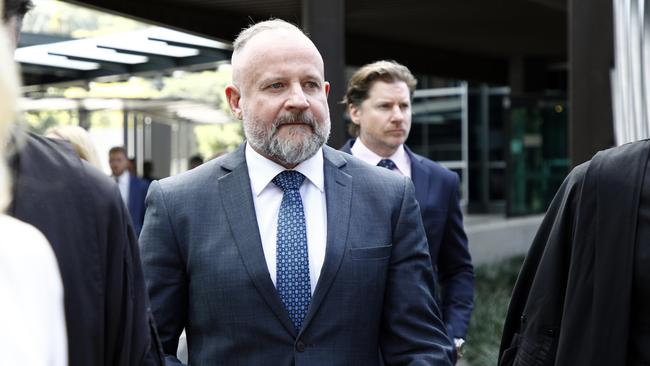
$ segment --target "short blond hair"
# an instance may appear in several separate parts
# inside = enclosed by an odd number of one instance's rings
[[[69,142],[81,159],[85,160],[101,171],[102,167],[97,152],[88,132],[79,126],[69,125],[62,126],[52,127],[46,131],[46,137],[62,139]]]
[[[6,147],[10,139],[13,123],[16,117],[17,110],[16,103],[18,96],[19,81],[16,64],[13,60],[13,48],[9,39],[8,35],[4,26],[0,27],[0,213],[4,211],[11,199],[10,192],[10,181],[9,172],[6,165],[6,160],[7,156]],[[0,13],[4,5],[0,2]]]

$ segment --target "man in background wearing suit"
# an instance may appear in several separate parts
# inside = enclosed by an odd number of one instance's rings
[[[353,134],[359,138],[347,141],[342,150],[368,163],[384,167],[412,179],[420,208],[428,241],[430,254],[440,292],[439,304],[449,337],[455,340],[458,356],[461,352],[473,306],[473,286],[474,274],[462,221],[462,214],[459,203],[459,180],[457,175],[428,159],[413,153],[404,143],[408,136],[411,124],[411,102],[417,81],[406,67],[393,61],[379,61],[362,67],[351,77],[345,99],[352,124]]]
[[[324,79],[323,59],[313,43],[296,27],[278,19],[255,24],[242,32],[233,44],[233,84],[227,87],[226,95],[235,117],[242,119],[247,140],[239,149],[182,174],[153,183],[147,198],[147,211],[141,241],[145,275],[168,364],[179,364],[175,357],[179,335],[186,328],[190,364],[300,366],[379,365],[379,348],[386,365],[450,365],[453,349],[445,333],[431,289],[433,276],[426,240],[411,181],[385,170],[371,167],[350,156],[323,145],[329,136],[330,124],[327,96],[330,86]]]
[[[130,163],[125,148],[119,147],[114,147],[109,150],[109,163],[112,173],[112,177],[118,184],[123,201],[127,207],[137,236],[139,235],[143,224],[145,212],[145,200],[149,184],[148,182],[139,178],[130,172],[128,168]]]
[[[63,284],[69,359],[69,366],[113,366],[160,365],[163,361],[150,310],[140,261],[138,243],[116,185],[105,175],[80,158],[69,143],[61,140],[50,139],[21,131],[16,125],[12,143],[13,155],[8,158],[13,180],[13,200],[8,210],[10,215],[34,226],[43,233],[53,248],[59,267]],[[30,0],[4,0],[3,22],[17,45],[22,19],[31,6]]]

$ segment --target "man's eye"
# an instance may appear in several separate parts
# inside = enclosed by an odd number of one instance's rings
[[[320,88],[320,84],[316,82],[310,81],[308,82],[306,82],[305,85],[308,88],[314,89],[318,89]]]
[[[273,83],[269,85],[269,88],[275,89],[279,89],[283,87],[283,83],[279,82],[275,82],[277,83]]]

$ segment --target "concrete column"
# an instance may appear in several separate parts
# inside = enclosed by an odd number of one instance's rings
[[[598,151],[613,146],[614,142],[610,74],[614,62],[613,49],[613,0],[571,0],[569,12],[569,156],[573,167],[589,159]]]
[[[345,0],[302,0],[302,27],[309,35],[323,56],[325,68],[325,79],[330,82],[331,88],[328,100],[329,102],[332,127],[331,136],[328,144],[336,149],[344,144],[347,138],[344,122],[344,107],[340,103],[344,95],[346,86],[345,73]]]

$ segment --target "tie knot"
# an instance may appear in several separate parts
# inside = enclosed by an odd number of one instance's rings
[[[394,162],[390,159],[383,159],[376,165],[387,169],[392,170],[396,169],[396,166]]]
[[[273,183],[284,191],[293,190],[298,190],[302,184],[305,178],[305,176],[299,172],[292,170],[285,170],[274,177],[272,180]]]

